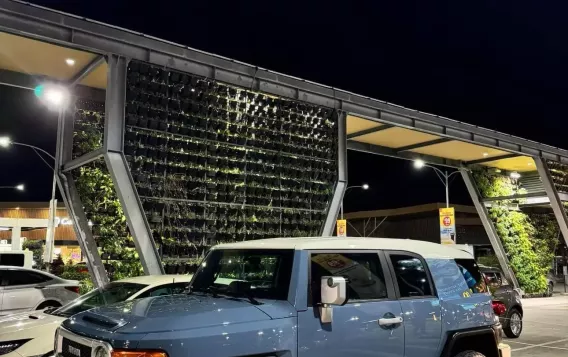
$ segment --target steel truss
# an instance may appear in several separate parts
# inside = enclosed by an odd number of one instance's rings
[[[61,116],[57,140],[58,160],[56,168],[58,183],[66,205],[73,218],[78,239],[88,258],[89,268],[95,284],[100,285],[108,280],[69,171],[104,156],[112,177],[146,273],[161,273],[162,269],[138,195],[135,189],[122,152],[124,125],[124,99],[125,75],[127,59],[136,59],[262,92],[337,109],[339,114],[338,177],[322,234],[331,235],[347,182],[347,149],[401,158],[410,159],[407,152],[347,141],[346,128],[346,114],[351,114],[370,120],[411,129],[508,151],[513,155],[526,155],[534,157],[563,236],[568,241],[568,221],[557,191],[552,182],[544,159],[568,164],[568,151],[445,118],[413,110],[330,87],[292,77],[126,30],[16,1],[0,0],[0,31],[96,53],[107,58],[109,66],[106,102],[104,147],[71,161],[73,130],[72,117]],[[500,264],[512,282],[517,283],[507,264],[506,256],[470,173],[462,170],[462,175],[495,251],[500,257]],[[34,79],[18,73],[0,71],[0,83],[33,89]],[[74,95],[101,99],[101,91],[75,86]],[[432,157],[422,157],[429,163],[461,168],[463,163]],[[74,83],[87,75],[101,57],[84,69]]]

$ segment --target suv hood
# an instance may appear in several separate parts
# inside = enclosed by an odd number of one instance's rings
[[[280,306],[276,309],[267,307],[273,305],[274,301],[263,301],[264,305],[252,305],[247,299],[235,299],[223,297],[214,297],[207,295],[194,294],[192,295],[178,295],[155,297],[123,302],[118,304],[93,309],[76,315],[65,322],[64,326],[69,329],[79,331],[84,334],[95,335],[105,331],[123,334],[140,334],[211,327],[230,324],[271,320],[270,316],[262,310],[276,311],[282,316],[284,307]],[[293,307],[286,302],[288,307],[286,315],[292,314]]]

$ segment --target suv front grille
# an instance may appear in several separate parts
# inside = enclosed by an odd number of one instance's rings
[[[61,357],[91,357],[91,352],[92,350],[90,346],[86,346],[76,342],[64,337],[62,338],[61,351]]]

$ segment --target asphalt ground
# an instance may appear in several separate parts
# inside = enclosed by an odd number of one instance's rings
[[[546,298],[524,299],[523,304],[524,315],[523,318],[523,330],[519,339],[510,339],[506,338],[504,342],[511,346],[513,357],[530,357],[534,356],[545,357],[568,357],[568,295]]]

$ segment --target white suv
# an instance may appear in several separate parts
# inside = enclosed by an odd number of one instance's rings
[[[49,307],[59,307],[75,299],[79,296],[79,282],[72,280],[66,280],[42,271],[20,267],[0,266],[0,315],[5,315],[33,310],[37,310]]]

